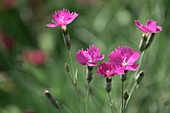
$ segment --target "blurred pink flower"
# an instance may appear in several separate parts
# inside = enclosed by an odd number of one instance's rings
[[[4,33],[5,32],[0,31],[0,44],[3,48],[8,50],[12,49],[13,45],[14,44],[12,39]]]
[[[114,63],[117,65],[123,66],[121,67],[125,69],[123,70],[127,70],[134,71],[137,69],[138,66],[139,65],[134,63],[139,59],[140,55],[138,51],[134,50],[133,52],[130,47],[126,46],[121,46],[123,47],[117,47],[119,48],[114,50],[116,51],[112,51],[109,56],[109,62]]]
[[[116,74],[124,74],[124,69],[120,66],[113,63],[108,63],[110,62],[106,63],[100,63],[99,67],[97,71],[97,74],[100,74],[104,76],[104,77],[108,77],[113,76]]]
[[[16,0],[2,0],[0,3],[2,2],[2,8],[6,9],[10,9],[14,7],[15,7],[16,3]],[[1,5],[0,4],[0,6],[1,6]]]
[[[142,32],[147,33],[157,33],[161,31],[162,31],[162,27],[158,26],[156,26],[156,21],[152,20],[148,19],[150,20],[147,20],[146,26],[145,26],[141,24],[140,23],[138,20],[135,20],[135,24]]]
[[[51,24],[47,24],[48,27],[53,27],[51,28],[58,27],[59,26],[64,27],[68,24],[69,24],[79,15],[75,12],[70,13],[70,11],[66,9],[61,9],[63,10],[59,10],[52,15],[53,20],[52,18],[52,20],[53,24],[49,23]]]
[[[23,52],[22,56],[24,61],[28,62],[35,65],[40,65],[45,63],[46,59],[45,53],[43,51],[39,50],[28,50],[24,52]]]
[[[27,110],[23,112],[26,113],[37,113],[32,110]]]
[[[98,61],[102,60],[104,58],[104,54],[102,55],[100,55],[100,51],[99,48],[98,48],[93,45],[91,46],[85,50],[84,49],[80,50],[76,53],[76,58],[79,63],[83,65],[93,66],[97,66],[96,65],[95,63]]]

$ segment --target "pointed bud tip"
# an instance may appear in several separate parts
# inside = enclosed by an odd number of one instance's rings
[[[137,84],[141,84],[140,83],[142,80],[144,76],[144,71],[143,70],[141,71],[137,74],[136,79]]]
[[[44,93],[49,93],[49,91],[48,90],[44,90]]]
[[[69,66],[66,62],[65,65],[66,72],[69,72]]]

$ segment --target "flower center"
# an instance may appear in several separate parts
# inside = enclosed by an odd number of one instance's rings
[[[127,57],[125,57],[122,64],[123,66],[127,66],[127,62],[126,61]]]
[[[61,19],[59,19],[63,24],[64,21],[64,16],[62,16]]]
[[[106,70],[106,74],[109,74],[110,72],[110,70]]]
[[[91,57],[88,61],[88,62],[92,62],[92,58]]]

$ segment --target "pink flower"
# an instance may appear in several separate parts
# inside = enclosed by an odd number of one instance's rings
[[[14,45],[14,41],[8,36],[3,32],[0,30],[0,46],[1,44],[3,48],[8,50],[12,49],[13,45]]]
[[[6,9],[10,9],[14,7],[15,7],[16,3],[16,0],[3,0],[2,5],[3,8]]]
[[[44,52],[40,50],[28,50],[26,51],[22,54],[23,60],[29,63],[36,65],[41,65],[45,63],[46,59],[46,57]]]
[[[76,58],[79,63],[83,65],[93,66],[97,66],[96,65],[95,63],[98,61],[102,60],[104,58],[104,54],[102,55],[100,55],[100,51],[99,48],[98,48],[93,45],[91,46],[86,50],[83,49],[78,51],[76,54]]]
[[[112,51],[109,56],[109,62],[114,63],[117,65],[121,66],[125,70],[135,71],[137,68],[138,66],[139,65],[134,63],[139,59],[140,55],[139,52],[135,51],[137,50],[132,51],[130,47],[126,46],[121,46],[123,47],[117,47],[119,48],[114,50],[116,51]]]
[[[58,27],[59,26],[64,27],[68,24],[69,24],[79,15],[75,12],[70,13],[70,11],[66,9],[61,9],[63,10],[59,10],[52,15],[53,20],[52,18],[52,20],[53,24],[47,24],[48,27],[53,27],[51,28]]]
[[[26,113],[37,113],[32,110],[27,110],[23,112]]]
[[[146,26],[145,26],[141,24],[140,23],[138,20],[135,20],[135,24],[142,32],[147,33],[157,33],[161,31],[162,31],[162,27],[158,26],[156,26],[156,21],[152,20],[148,19],[150,20],[147,20]]]
[[[97,71],[97,74],[100,74],[104,76],[104,77],[108,77],[113,76],[116,74],[124,74],[124,69],[120,66],[113,63],[107,62],[109,63],[100,63],[99,67]]]

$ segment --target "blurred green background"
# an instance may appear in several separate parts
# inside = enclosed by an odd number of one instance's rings
[[[65,62],[69,63],[69,55],[62,38],[61,28],[57,28],[53,29],[46,27],[46,24],[51,23],[51,16],[54,11],[64,8],[77,12],[79,15],[72,23],[67,26],[72,40],[72,48],[71,52],[73,57],[74,68],[78,68],[78,87],[81,91],[81,98],[82,102],[80,106],[84,107],[85,101],[86,82],[85,73],[86,69],[76,62],[75,54],[79,49],[88,47],[89,45],[93,44],[100,48],[101,52],[105,54],[105,61],[107,61],[107,57],[113,49],[123,45],[127,45],[134,49],[137,49],[142,35],[142,32],[137,29],[134,23],[134,19],[139,19],[143,25],[147,19],[152,19],[156,20],[158,25],[162,26],[163,31],[157,34],[151,46],[147,51],[142,62],[142,68],[146,73],[141,85],[134,94],[128,109],[128,113],[170,113],[170,76],[169,72],[170,64],[170,51],[169,47],[170,43],[170,31],[170,13],[169,0],[85,0],[0,0],[0,71],[0,113],[23,113],[27,111],[33,111],[37,113],[66,113],[65,109],[57,110],[55,109],[44,95],[43,91],[47,89],[63,104],[67,106],[73,113],[80,113],[78,106],[77,97],[76,93],[69,79],[64,67]],[[110,111],[107,94],[105,91],[105,81],[104,77],[97,75],[93,75],[95,76],[92,82],[92,91],[90,96],[89,113],[109,113]],[[31,64],[27,62],[25,56],[24,51],[33,51],[35,50],[42,51],[46,56],[42,58],[43,63],[39,65]],[[118,109],[121,103],[120,96],[120,80],[119,76],[114,76],[113,79],[112,100]],[[93,69],[95,73],[97,68]],[[129,79],[131,73],[129,73]],[[126,82],[127,85],[128,80]]]

